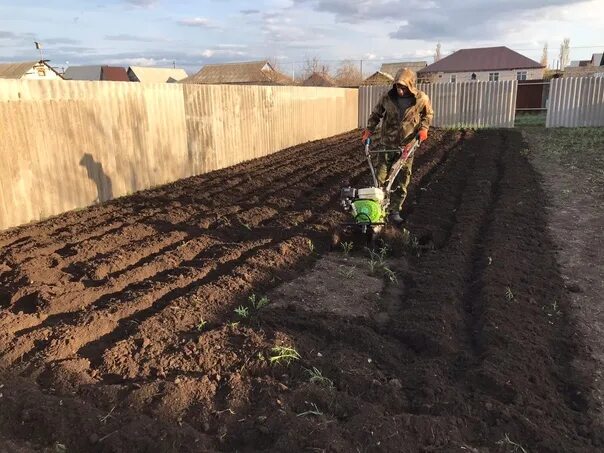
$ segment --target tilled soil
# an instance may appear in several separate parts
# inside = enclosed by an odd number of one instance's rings
[[[492,130],[477,132],[435,131],[416,156],[412,186],[406,208],[407,228],[419,237],[419,246],[391,261],[398,278],[385,282],[380,316],[362,316],[334,310],[316,311],[283,299],[256,310],[248,297],[288,293],[271,290],[302,275],[328,250],[331,226],[346,219],[337,202],[341,185],[366,182],[367,172],[356,132],[288,149],[271,156],[0,234],[0,366],[4,371],[1,390],[0,435],[24,451],[51,450],[114,452],[286,451],[541,451],[591,451],[604,449],[601,429],[590,420],[590,377],[570,365],[586,353],[577,334],[545,221],[543,195],[531,166],[521,154],[521,136],[518,132]],[[276,346],[294,347],[301,357],[290,364],[272,362]],[[239,305],[249,310],[246,319],[233,313]],[[327,379],[309,379],[314,367]],[[343,272],[342,285],[355,274]],[[362,251],[352,251],[356,261],[362,259]]]

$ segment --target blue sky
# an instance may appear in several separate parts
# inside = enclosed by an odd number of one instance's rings
[[[543,45],[548,42],[550,63],[557,58],[560,44],[564,37],[571,38],[571,59],[588,59],[593,52],[604,52],[604,0],[577,1],[547,0],[358,0],[259,0],[255,1],[223,0],[192,1],[140,0],[76,1],[72,0],[0,0],[0,61],[18,61],[38,58],[32,41],[37,40],[43,43],[45,56],[55,66],[95,64],[171,66],[173,61],[191,74],[207,63],[269,58],[278,61],[283,72],[299,71],[308,57],[322,58],[334,70],[342,59],[364,60],[364,69],[368,73],[378,68],[382,61],[432,59],[436,42],[441,42],[444,55],[461,48],[497,45],[506,45],[538,61]]]

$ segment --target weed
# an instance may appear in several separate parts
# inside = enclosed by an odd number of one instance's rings
[[[552,312],[547,314],[549,317],[562,315],[561,314],[561,311],[559,310],[559,306],[557,302],[558,301],[554,301],[551,306],[552,310]]]
[[[307,239],[307,244],[309,249],[311,253],[314,253],[315,249],[315,247],[313,241],[311,239]]]
[[[249,318],[250,315],[249,310],[249,309],[250,308],[239,305],[241,306],[237,307],[234,311],[240,318],[245,319]]]
[[[251,226],[247,223],[245,223],[240,220],[239,219],[239,223],[248,230],[250,231],[252,230]]]
[[[207,325],[207,321],[202,318],[198,324],[196,328],[198,329],[196,330],[202,332]]]
[[[353,242],[343,242],[340,244],[342,248],[345,255],[350,255],[348,254],[352,251],[354,244]]]
[[[506,433],[504,437],[504,438],[497,442],[496,441],[497,444],[502,446],[507,445],[512,447],[512,451],[514,452],[518,452],[519,451],[523,453],[528,453],[528,451],[518,443],[512,441],[507,433]]]
[[[379,247],[379,255],[382,261],[384,261],[387,256],[388,256],[389,248],[388,246],[384,244],[380,249]]]
[[[419,250],[420,248],[420,246],[418,238],[416,236],[412,236],[410,239],[410,246],[412,250]]]
[[[377,252],[374,250],[368,249],[369,255],[370,253],[369,268],[371,273],[377,273],[379,270],[391,283],[398,283],[396,275],[388,266],[386,261],[386,257],[388,253],[388,246],[384,246]]]
[[[231,226],[232,224],[231,220],[228,217],[224,216],[220,216],[217,220],[223,221],[225,226]]]
[[[284,346],[279,346],[272,348],[272,352],[269,358],[270,364],[283,364],[289,366],[293,360],[299,360],[301,357],[297,351],[293,348]]]
[[[372,257],[369,262],[369,268],[371,273],[375,273],[378,266],[377,260],[376,262]]]
[[[389,268],[385,266],[383,268],[384,275],[389,279],[389,281],[392,283],[398,284],[398,279],[397,281],[396,273]]]
[[[512,301],[514,298],[515,297],[510,287],[506,287],[505,296],[508,301]]]
[[[252,305],[252,306],[255,310],[259,310],[268,305],[269,304],[269,300],[267,296],[263,296],[259,298],[257,298],[256,294],[253,294],[248,297],[248,299]]]
[[[350,267],[352,268],[348,268],[345,270],[339,269],[338,272],[341,275],[348,279],[349,279],[353,278],[355,269],[357,269],[354,267]]]
[[[321,416],[324,414],[318,409],[318,408],[316,404],[315,403],[311,403],[311,405],[313,408],[313,410],[309,410],[296,415],[299,417],[306,416],[310,415]]]
[[[324,376],[320,370],[315,367],[311,369],[307,369],[306,371],[309,375],[309,382],[325,387],[329,389],[334,389],[334,384],[332,380]]]
[[[239,322],[231,322],[226,325],[232,328],[237,328],[239,326]]]

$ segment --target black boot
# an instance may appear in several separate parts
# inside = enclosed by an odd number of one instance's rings
[[[394,223],[398,225],[402,224],[404,221],[400,215],[400,212],[398,211],[392,211],[389,216],[389,220]]]

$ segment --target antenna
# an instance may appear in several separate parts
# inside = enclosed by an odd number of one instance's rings
[[[40,56],[40,60],[42,61],[44,60],[43,55],[42,48],[42,44],[40,42],[34,41],[35,46],[38,51],[39,49]]]

